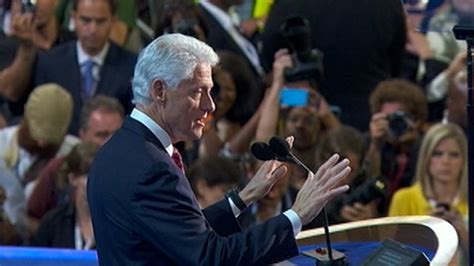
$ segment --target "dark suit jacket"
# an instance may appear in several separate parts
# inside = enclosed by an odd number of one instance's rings
[[[76,41],[71,41],[55,48],[46,53],[39,54],[36,66],[34,81],[35,86],[51,82],[57,83],[65,88],[71,94],[74,101],[74,110],[69,132],[73,134],[77,134],[79,128],[80,112],[84,102],[81,93],[81,73],[77,58]],[[131,111],[132,107],[131,99],[132,99],[131,81],[136,61],[136,55],[112,43],[111,44],[103,65],[100,70],[100,77],[95,94],[102,94],[113,97],[119,100],[127,112]]]
[[[254,78],[256,79],[260,79],[260,76],[255,68],[245,54],[234,40],[229,34],[222,26],[216,18],[203,7],[200,5],[198,5],[198,9],[200,13],[200,15],[203,19],[205,24],[206,30],[207,43],[212,47],[217,50],[221,50],[230,51],[244,58],[248,65],[253,70]]]
[[[310,25],[312,46],[324,52],[323,62],[325,79],[320,90],[330,104],[337,105],[342,109],[342,121],[363,130],[368,128],[370,113],[368,99],[370,93],[379,82],[398,75],[405,46],[405,21],[400,0],[363,0],[359,1],[347,0],[280,0],[275,2],[269,15],[262,38],[262,62],[268,70],[272,66],[274,54],[279,48],[286,47],[286,42],[280,32],[280,26],[289,15],[299,15],[308,19]]]
[[[262,225],[242,232],[226,200],[219,202],[201,212],[186,176],[179,170],[157,138],[141,123],[131,118],[126,118],[123,125],[97,155],[90,172],[87,188],[100,265],[257,265],[266,264],[289,258],[298,254],[291,224],[283,214]]]

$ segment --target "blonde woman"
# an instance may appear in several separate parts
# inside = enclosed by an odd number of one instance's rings
[[[463,251],[467,251],[468,245],[468,235],[466,221],[468,209],[467,196],[467,143],[465,134],[459,126],[451,123],[439,123],[431,127],[424,136],[419,154],[416,171],[416,181],[412,186],[398,190],[394,195],[389,210],[389,216],[414,215],[432,215],[444,219],[452,224],[459,236],[459,243]]]

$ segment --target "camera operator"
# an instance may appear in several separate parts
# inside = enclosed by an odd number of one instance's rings
[[[267,90],[265,98],[262,104],[262,113],[257,127],[256,136],[256,141],[266,141],[276,134],[283,136],[287,136],[291,135],[295,137],[295,142],[293,146],[293,151],[297,157],[301,159],[305,164],[314,170],[315,164],[315,156],[318,142],[326,130],[340,126],[339,120],[331,111],[323,96],[317,92],[317,88],[313,88],[308,80],[301,80],[297,82],[286,82],[284,75],[285,69],[293,68],[294,64],[292,58],[287,49],[281,49],[275,55],[275,59],[273,69],[273,81],[271,87]],[[306,173],[302,171],[299,167],[293,165],[289,165],[290,187],[296,191],[300,189],[306,178]],[[288,93],[290,97],[287,98],[284,92]]]
[[[39,50],[45,51],[62,42],[74,39],[74,34],[68,31],[60,29],[54,14],[57,0],[37,0],[35,5],[34,1],[26,0],[12,0],[11,7],[9,12],[10,16],[9,27],[4,29],[6,35],[0,38],[0,95],[10,101],[9,106],[10,112],[13,117],[22,115],[23,111],[23,105],[26,100],[26,96],[30,88],[30,77],[34,71],[33,66],[36,59],[36,55]],[[6,118],[10,120],[13,118]]]
[[[411,184],[415,168],[418,149],[423,129],[427,116],[427,106],[426,99],[421,88],[407,81],[396,79],[381,82],[371,94],[370,99],[370,106],[372,114],[370,125],[370,140],[366,160],[368,164],[368,170],[369,176],[378,176],[382,175],[387,177],[389,184],[390,196],[400,187],[405,187]]]
[[[350,126],[342,126],[328,131],[321,141],[319,147],[316,157],[317,165],[319,165],[333,153],[337,153],[350,159],[350,166],[353,170],[347,178],[350,189],[345,193],[340,195],[326,205],[328,220],[329,224],[334,224],[369,219],[378,217],[384,214],[387,203],[387,185],[385,179],[381,177],[373,177],[368,175],[363,162],[365,150],[364,143],[364,137],[360,131]],[[320,214],[306,227],[306,229],[323,226],[324,216]]]

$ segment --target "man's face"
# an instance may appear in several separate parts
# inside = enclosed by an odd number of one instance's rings
[[[194,140],[201,137],[207,116],[215,110],[215,105],[210,94],[213,84],[211,73],[211,66],[201,63],[196,66],[192,80],[183,80],[175,89],[171,88],[166,89],[163,104],[163,111],[162,115],[165,128],[170,135],[173,142],[188,140]]]
[[[100,52],[108,40],[114,18],[109,5],[105,0],[80,0],[78,3],[77,9],[72,15],[76,29],[76,33],[82,47],[89,55],[94,56]]]
[[[106,142],[121,125],[123,120],[122,116],[116,112],[111,112],[99,109],[91,113],[90,117],[88,121],[86,129],[81,129],[80,134],[81,140],[89,142],[102,146]]]

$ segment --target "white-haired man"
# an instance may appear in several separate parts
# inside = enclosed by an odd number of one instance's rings
[[[221,201],[201,211],[181,166],[178,154],[173,147],[173,143],[200,138],[208,115],[214,111],[215,107],[210,94],[212,88],[211,69],[218,61],[218,57],[210,47],[197,39],[178,34],[168,34],[160,37],[147,46],[140,55],[134,72],[133,91],[136,108],[97,156],[89,174],[88,194],[100,265],[260,265],[280,261],[298,254],[294,236],[300,231],[301,225],[310,222],[329,199],[347,190],[347,186],[338,184],[350,171],[347,158],[338,163],[338,156],[334,156],[317,171],[316,175],[310,174],[308,180],[299,193],[293,207],[285,213],[249,230],[241,231],[236,218],[247,205],[265,195],[277,181],[285,175],[287,169],[281,163],[273,161],[265,163],[255,176],[240,193],[232,191]]]

